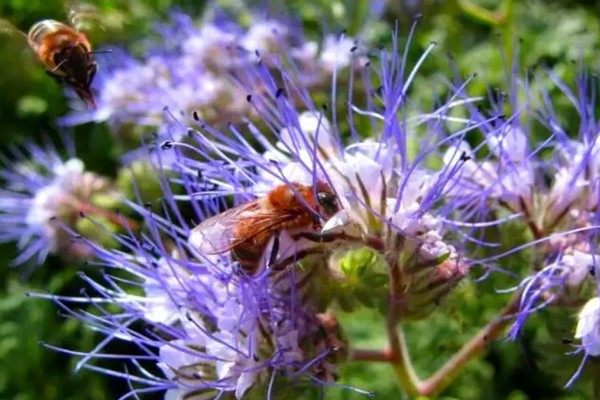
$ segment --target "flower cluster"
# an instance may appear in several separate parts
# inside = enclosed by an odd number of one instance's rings
[[[152,211],[154,204],[128,203],[141,219],[141,230],[113,237],[119,246],[114,250],[82,236],[76,241],[94,254],[96,264],[112,272],[100,283],[82,275],[95,294],[76,298],[51,297],[68,310],[70,302],[89,302],[102,310],[99,315],[74,310],[69,311],[108,337],[77,365],[130,379],[133,393],[167,390],[167,398],[286,398],[337,383],[339,368],[348,358],[347,338],[333,312],[338,305],[349,312],[363,306],[392,315],[392,320],[425,318],[468,272],[470,263],[451,217],[457,207],[446,200],[459,168],[452,166],[432,170],[427,163],[476,127],[469,120],[450,117],[450,113],[477,100],[457,92],[448,102],[425,114],[409,108],[405,97],[415,71],[406,79],[396,68],[402,68],[400,52],[382,53],[380,71],[364,65],[368,79],[381,79],[382,106],[376,106],[372,92],[364,93],[364,108],[358,103],[347,105],[348,119],[362,119],[374,130],[370,133],[351,130],[351,139],[342,138],[336,105],[319,109],[310,101],[305,81],[255,62],[247,74],[254,80],[246,100],[263,123],[230,124],[227,131],[198,117],[199,130],[190,130],[185,141],[171,140],[158,145],[157,162],[162,191],[161,211]],[[128,358],[139,374],[106,371],[91,361],[111,356],[101,351],[110,339],[126,341],[140,350]],[[408,153],[409,143],[423,127],[429,132],[417,157]],[[189,225],[190,215],[181,211],[180,202],[188,203],[199,226]],[[154,363],[162,372],[162,376],[146,371],[145,362]],[[430,45],[415,69],[423,62],[435,45]],[[219,214],[232,201],[234,209]],[[172,186],[185,194],[174,194]],[[122,271],[132,276],[123,280]]]
[[[7,184],[0,192],[0,237],[3,242],[16,241],[20,254],[12,263],[16,265],[24,263],[33,258],[38,265],[44,262],[48,254],[67,254],[73,256],[90,256],[86,250],[72,241],[71,236],[65,233],[61,226],[70,226],[80,233],[89,235],[96,240],[101,240],[99,234],[81,217],[87,213],[93,214],[99,219],[105,218],[111,215],[98,205],[117,206],[119,198],[110,180],[90,172],[86,172],[82,161],[74,156],[72,145],[69,158],[64,160],[52,145],[41,147],[31,143],[22,148],[16,148],[2,157],[3,168],[0,175]]]
[[[273,392],[280,396],[292,396],[303,388],[297,381],[331,381],[337,374],[337,366],[333,362],[344,347],[343,339],[338,333],[336,320],[324,313],[319,313],[301,291],[290,290],[296,277],[291,270],[274,275],[252,276],[241,274],[232,262],[225,257],[203,254],[188,240],[191,228],[182,223],[183,217],[173,202],[165,201],[164,206],[168,219],[152,212],[149,206],[130,205],[142,216],[148,231],[146,235],[120,237],[124,250],[107,250],[81,237],[80,242],[90,247],[96,254],[96,263],[114,273],[105,276],[104,284],[84,278],[94,292],[93,296],[81,298],[54,298],[66,307],[70,301],[87,301],[100,307],[107,302],[113,307],[118,306],[120,310],[116,315],[105,309],[101,318],[80,312],[79,317],[109,337],[126,341],[137,347],[141,353],[130,355],[132,366],[140,371],[140,376],[128,375],[133,384],[142,384],[148,387],[133,392],[166,391],[166,398],[210,398],[229,393],[240,399]],[[92,359],[107,357],[102,353],[103,343],[81,360],[78,367],[99,368],[88,364]],[[142,365],[150,358],[165,376],[148,376]],[[135,277],[135,281],[119,279],[119,273],[124,271]],[[215,204],[205,205],[197,217],[205,216]],[[145,327],[141,332],[134,328],[134,321],[144,321]],[[290,388],[285,382],[291,377],[297,378]],[[117,371],[104,371],[119,376],[125,376]]]
[[[593,89],[581,78],[577,94],[567,91],[582,117],[580,135],[577,139],[567,136],[544,93],[539,104],[529,92],[524,104],[518,103],[519,82],[511,82],[512,95],[496,100],[469,96],[464,85],[446,84],[446,98],[433,98],[434,108],[424,111],[409,100],[412,81],[436,44],[429,44],[411,71],[395,40],[393,51],[374,53],[368,63],[357,41],[344,37],[325,37],[321,44],[304,40],[291,24],[272,20],[259,21],[246,30],[228,21],[208,22],[200,28],[186,15],[175,14],[173,24],[159,27],[164,41],[141,61],[125,54],[96,81],[99,109],[65,117],[63,124],[108,120],[115,130],[145,132],[148,127],[159,128],[157,137],[140,151],[153,153],[152,163],[134,164],[118,179],[134,185],[126,205],[134,216],[131,220],[106,210],[117,204],[117,192],[110,180],[85,171],[82,162],[33,145],[14,153],[20,161],[4,160],[6,187],[0,193],[0,240],[17,241],[21,253],[16,263],[58,251],[87,255],[103,275],[80,274],[89,289],[77,297],[36,294],[56,301],[62,309],[106,336],[93,350],[81,354],[77,368],[87,368],[129,380],[131,397],[150,392],[166,392],[165,399],[269,399],[310,397],[330,386],[347,387],[338,381],[341,367],[353,357],[352,342],[335,312],[365,308],[386,317],[390,348],[377,357],[393,363],[401,379],[411,375],[397,330],[401,323],[428,318],[452,290],[476,267],[483,267],[485,278],[499,271],[519,280],[509,291],[516,294],[488,331],[496,335],[513,320],[509,336],[515,338],[530,315],[551,306],[582,307],[574,336],[585,359],[598,356],[600,310],[596,269],[600,170],[597,123],[587,103]],[[132,350],[128,356],[110,354],[104,347],[117,340],[126,342]],[[348,92],[341,104],[336,72],[348,69]],[[467,363],[470,352],[485,347],[483,342],[474,342],[458,355],[457,368]],[[104,358],[124,359],[125,370],[106,369],[96,363]],[[331,93],[327,105],[315,105],[316,91]],[[527,261],[521,267],[504,261],[517,253]],[[538,142],[532,124],[548,135]],[[369,395],[365,390],[348,386],[350,390]],[[487,335],[477,335],[474,340],[488,341]],[[99,236],[90,226],[104,228]],[[80,310],[82,302],[95,311]],[[161,200],[150,198],[158,190]]]
[[[360,65],[363,51],[356,40],[346,37],[326,36],[322,43],[304,39],[300,31],[287,21],[271,19],[256,19],[247,30],[228,20],[218,19],[213,22],[204,22],[200,28],[188,15],[174,12],[171,24],[157,26],[163,41],[151,45],[144,58],[138,59],[124,51],[113,51],[93,83],[98,105],[96,110],[79,110],[61,120],[63,125],[75,125],[87,122],[108,122],[119,136],[134,134],[135,145],[139,144],[139,134],[156,133],[163,138],[180,139],[185,133],[183,127],[192,123],[192,114],[218,126],[239,122],[252,116],[253,108],[246,100],[247,85],[256,83],[248,74],[249,69],[258,63],[270,69],[278,69],[285,65],[291,71],[292,67],[304,86],[313,89],[326,84],[337,71]]]

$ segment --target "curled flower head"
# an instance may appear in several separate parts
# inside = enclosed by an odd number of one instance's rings
[[[187,130],[180,127],[193,124],[193,116],[217,127],[223,127],[230,123],[238,123],[253,115],[253,106],[246,101],[246,83],[255,81],[247,79],[248,70],[259,64],[273,70],[285,66],[298,71],[306,86],[316,88],[330,79],[335,70],[348,68],[353,65],[360,51],[355,41],[349,37],[338,43],[332,38],[328,38],[320,51],[317,42],[306,42],[292,24],[276,19],[255,19],[247,30],[224,18],[204,22],[200,28],[188,15],[173,12],[172,24],[156,28],[162,33],[159,42],[150,44],[144,58],[138,59],[123,51],[114,51],[94,81],[98,109],[91,111],[78,111],[60,120],[63,125],[76,125],[87,122],[109,122],[114,133],[138,146],[141,134],[156,133],[163,139],[181,140]]]
[[[239,128],[231,124],[225,134],[199,119],[200,131],[193,136],[194,147],[176,142],[173,147],[188,154],[168,167],[188,174],[200,189],[187,185],[193,199],[229,195],[241,204],[251,199],[270,197],[273,189],[282,185],[304,185],[317,188],[319,182],[327,184],[335,194],[340,210],[332,216],[313,210],[321,223],[308,234],[300,235],[307,242],[301,246],[303,255],[313,252],[327,255],[320,262],[333,255],[341,264],[329,260],[327,264],[332,279],[327,293],[346,290],[357,294],[373,281],[382,289],[393,287],[406,315],[421,317],[427,315],[443,296],[466,275],[468,268],[449,236],[446,221],[450,220],[453,207],[442,199],[456,171],[451,167],[433,171],[425,165],[428,159],[439,155],[442,148],[462,134],[447,136],[448,111],[477,100],[458,95],[446,104],[428,113],[416,112],[412,116],[405,98],[414,70],[407,80],[393,69],[402,64],[395,53],[382,55],[381,79],[382,107],[375,107],[371,92],[367,93],[368,110],[352,104],[347,109],[347,120],[363,119],[374,128],[373,139],[360,139],[370,134],[356,131],[354,124],[348,127],[352,142],[346,145],[340,134],[341,119],[337,119],[338,108],[335,102],[331,105],[331,118],[328,109],[316,107],[298,77],[287,70],[274,73],[260,64],[247,74],[258,81],[248,87],[247,98],[267,126],[267,132],[250,122]],[[407,153],[409,137],[417,140],[416,130],[428,127],[421,152],[412,160]],[[365,265],[351,260],[365,260],[364,256],[354,257],[352,251],[370,248],[379,254]],[[349,276],[366,278],[355,288],[348,288]],[[461,134],[475,128],[462,119]],[[394,283],[382,278],[391,274],[391,269],[395,270]],[[372,76],[372,66],[364,67],[368,81]],[[192,237],[198,246],[206,236]],[[260,145],[259,150],[245,138],[251,138]]]
[[[527,264],[516,267],[514,272],[528,274],[515,288],[518,299],[518,308],[509,337],[515,338],[531,315],[551,306],[578,307],[589,299],[597,290],[598,224],[596,120],[590,112],[594,89],[585,74],[578,78],[575,92],[551,74],[550,78],[566,95],[576,108],[581,118],[578,138],[571,138],[560,124],[547,92],[537,96],[526,80],[513,76],[509,95],[499,100],[490,99],[494,110],[513,109],[517,113],[511,117],[503,116],[492,124],[481,123],[485,141],[473,146],[476,140],[463,141],[445,152],[444,161],[447,166],[456,166],[458,171],[453,179],[449,195],[455,199],[454,204],[472,218],[490,218],[490,209],[496,215],[505,216],[519,226],[519,232],[507,229],[511,237],[505,239],[510,248],[502,256],[512,255],[525,249]],[[473,120],[483,122],[482,111],[473,107],[470,111]],[[521,92],[528,94],[523,102]]]
[[[103,217],[111,215],[99,205],[118,205],[118,197],[114,191],[110,180],[90,172],[86,172],[82,161],[73,157],[63,159],[51,145],[43,147],[30,143],[22,148],[14,148],[11,155],[2,156],[3,169],[0,175],[5,182],[4,187],[0,192],[0,235],[3,242],[16,242],[21,253],[12,264],[21,264],[33,258],[37,264],[42,263],[48,254],[64,253],[77,256],[85,253],[84,249],[72,242],[71,237],[62,230],[60,225],[66,225],[79,231],[91,233],[85,222],[80,220],[81,215],[88,212]]]
[[[67,310],[71,302],[86,302],[104,310],[99,316],[73,310],[68,311],[108,337],[95,350],[83,355],[77,368],[88,368],[127,378],[132,382],[147,387],[133,390],[132,395],[152,391],[166,391],[166,398],[217,398],[224,395],[237,399],[259,397],[282,398],[295,397],[316,384],[330,383],[337,379],[339,364],[344,358],[345,338],[334,316],[322,310],[321,305],[310,297],[311,285],[304,277],[309,271],[289,269],[255,275],[242,273],[239,266],[228,257],[203,253],[190,243],[188,238],[193,227],[186,224],[173,195],[165,185],[161,212],[153,213],[151,205],[129,204],[143,220],[146,232],[117,236],[121,248],[110,250],[81,237],[77,241],[91,249],[95,257],[94,265],[102,266],[109,271],[99,283],[82,274],[93,293],[79,298],[51,297]],[[101,351],[109,339],[125,341],[140,349],[141,353],[131,355],[127,374],[117,371],[108,371],[94,365],[94,359],[108,357]],[[221,206],[218,201],[205,201],[196,205],[196,219],[204,219]],[[160,374],[150,375],[143,365],[149,362],[159,367]],[[141,332],[134,328],[134,322],[143,322],[145,327]],[[123,280],[123,273],[131,277]],[[132,373],[132,367],[140,373]]]

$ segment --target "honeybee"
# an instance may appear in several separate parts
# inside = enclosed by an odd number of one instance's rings
[[[72,88],[81,99],[87,107],[95,108],[95,102],[90,87],[98,68],[94,61],[92,47],[86,35],[79,30],[82,24],[83,9],[79,10],[71,9],[69,13],[69,25],[55,20],[48,19],[37,22],[29,30],[27,34],[19,30],[6,20],[0,18],[0,33],[23,35],[29,46],[36,54],[46,69],[47,74],[59,82]]]
[[[327,219],[334,215],[339,209],[337,199],[330,186],[323,182],[317,182],[315,186],[298,183],[282,184],[276,187],[263,197],[231,209],[207,219],[194,228],[190,235],[190,242],[206,254],[220,254],[230,250],[233,258],[238,261],[243,270],[252,275],[257,272],[262,257],[271,239],[283,231],[303,231],[316,232],[321,226],[321,218]],[[274,248],[273,253],[278,253]]]

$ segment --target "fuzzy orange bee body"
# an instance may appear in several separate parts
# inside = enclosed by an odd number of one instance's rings
[[[49,18],[35,23],[26,34],[4,19],[0,19],[0,33],[12,35],[16,34],[26,39],[28,45],[35,53],[45,68],[47,73],[60,83],[71,87],[82,100],[87,107],[95,108],[95,102],[90,87],[96,73],[97,67],[93,57],[93,51],[90,42],[85,34],[79,30],[86,15],[89,16],[94,13],[87,9],[82,4],[78,5],[73,4],[69,11],[69,25]]]
[[[283,184],[276,187],[264,197],[239,206],[212,217],[204,221],[192,230],[190,237],[192,242],[207,254],[218,254],[230,251],[243,269],[250,274],[255,274],[259,267],[260,261],[271,239],[281,231],[316,231],[320,226],[320,217],[328,218],[339,210],[336,198],[329,186],[319,181],[315,186],[297,183]]]
[[[48,73],[58,81],[72,87],[87,106],[95,107],[94,98],[89,88],[96,73],[96,65],[92,56],[92,49],[89,41],[84,34],[65,24],[54,20],[44,20],[38,22],[31,27],[27,35],[28,44],[35,52],[40,60],[44,65]]]

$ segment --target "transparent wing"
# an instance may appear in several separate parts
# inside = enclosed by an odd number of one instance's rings
[[[23,37],[23,38],[27,39],[27,35],[23,32],[18,29],[9,21],[5,19],[0,19],[0,35],[19,36]]]
[[[93,28],[102,28],[100,16],[101,16],[100,10],[92,4],[84,2],[74,1],[66,1],[65,5],[69,22],[71,26],[80,31],[90,30]]]
[[[286,222],[296,218],[297,213],[283,212],[276,210],[265,210],[260,207],[260,199],[229,210],[205,220],[191,231],[189,241],[193,246],[207,254],[218,254],[229,251],[242,243],[255,236],[270,230],[276,229]],[[245,225],[245,229],[239,229],[240,225],[240,220]]]

